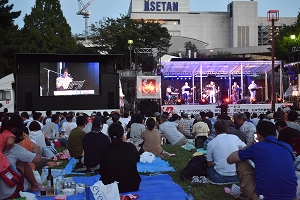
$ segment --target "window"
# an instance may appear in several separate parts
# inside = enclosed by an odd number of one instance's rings
[[[6,91],[0,90],[0,101],[12,100],[11,99],[11,95],[10,91]]]

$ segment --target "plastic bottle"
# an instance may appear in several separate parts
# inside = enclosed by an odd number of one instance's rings
[[[187,200],[194,200],[194,199],[192,195],[192,190],[191,186],[188,186],[188,195],[186,199]]]
[[[54,187],[54,191],[56,195],[59,194],[61,194],[61,188],[60,184],[59,179],[56,179],[56,182]]]

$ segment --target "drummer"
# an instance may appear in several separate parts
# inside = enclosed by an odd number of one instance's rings
[[[167,104],[170,104],[171,103],[172,95],[171,96],[172,91],[172,87],[173,86],[169,85],[168,86],[166,89],[166,94]]]

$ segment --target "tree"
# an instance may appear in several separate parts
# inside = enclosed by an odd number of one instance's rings
[[[13,72],[14,71],[15,61],[14,53],[16,53],[19,51],[21,42],[20,41],[20,33],[18,29],[18,26],[14,25],[14,19],[18,18],[20,15],[21,11],[13,12],[11,11],[13,7],[13,4],[9,5],[5,5],[8,4],[8,0],[1,0],[0,3],[0,58],[0,77],[7,75]]]
[[[108,18],[104,18],[95,23],[90,25],[90,33],[89,37],[93,43],[97,47],[100,52],[104,52],[110,54],[124,54],[125,57],[118,59],[118,68],[124,68],[124,66],[129,66],[129,54],[130,52],[128,48],[129,47],[128,40],[133,40],[132,47],[145,48],[153,48],[162,47],[163,50],[167,50],[169,48],[170,44],[169,44],[171,36],[169,35],[168,30],[157,23],[151,22],[144,22],[144,20],[139,21],[131,19],[127,16],[121,15],[118,19]]]
[[[71,32],[71,28],[68,24],[62,12],[61,7],[59,0],[36,0],[35,6],[32,9],[29,15],[26,14],[24,18],[24,26],[22,32],[26,41],[23,48],[25,49],[27,53],[77,53],[80,49],[82,52],[82,45],[79,46],[76,42],[75,38],[72,37]]]
[[[275,37],[275,54],[277,58],[278,59],[283,60],[287,62],[290,62],[294,60],[289,58],[296,56],[297,53],[292,53],[292,46],[300,46],[300,12],[299,12],[297,17],[297,21],[295,23],[290,26],[284,26]],[[291,35],[295,35],[295,39],[291,39]],[[300,59],[298,56],[298,61],[300,61]]]

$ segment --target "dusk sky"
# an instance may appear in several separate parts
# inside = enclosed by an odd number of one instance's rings
[[[100,0],[94,0],[88,8],[91,13],[90,17],[88,20],[89,25],[106,17],[118,18],[122,13],[123,15],[127,14],[130,2],[130,0],[110,0],[106,1]],[[300,6],[300,0],[255,0],[258,1],[258,16],[262,17],[266,17],[268,10],[279,10],[279,17],[296,17],[298,14]],[[64,15],[69,25],[71,26],[73,34],[78,33],[83,33],[84,31],[85,22],[83,17],[75,14],[79,11],[78,0],[61,0],[61,7]],[[225,12],[227,9],[227,4],[232,1],[226,0],[190,0],[190,11],[216,11]],[[30,14],[32,8],[35,4],[35,0],[9,0],[9,4],[14,4],[13,11],[22,11],[21,16],[14,22],[19,25],[20,29],[24,24],[23,19],[26,14]],[[89,0],[81,0],[85,4],[89,2]],[[244,1],[246,0],[239,0]]]

